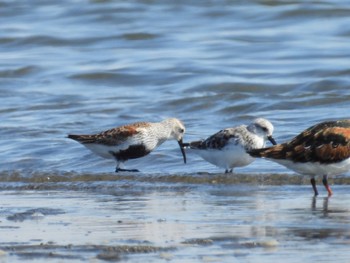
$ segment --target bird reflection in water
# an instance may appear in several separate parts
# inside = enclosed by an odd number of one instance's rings
[[[317,201],[317,197],[316,196],[312,197],[312,199],[311,208],[313,213],[318,213],[316,212],[322,211],[324,217],[328,217],[329,215],[329,208],[328,210],[329,199],[330,197],[328,196],[324,198],[323,199],[323,203],[322,210],[316,208],[318,207],[316,207]]]

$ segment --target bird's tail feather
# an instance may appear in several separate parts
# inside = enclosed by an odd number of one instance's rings
[[[89,135],[76,135],[70,134],[66,137],[72,139],[81,143],[90,143],[94,142],[94,140],[93,136]]]

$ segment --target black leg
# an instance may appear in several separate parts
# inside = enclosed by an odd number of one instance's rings
[[[117,167],[115,171],[116,173],[121,172],[139,172],[139,170],[135,169],[127,169],[119,168]]]
[[[317,196],[318,194],[318,190],[317,190],[315,178],[311,178],[311,180],[310,181],[314,191],[314,195]]]

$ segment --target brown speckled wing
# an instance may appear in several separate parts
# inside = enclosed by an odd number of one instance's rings
[[[68,137],[79,142],[83,144],[87,144],[92,143],[101,144],[109,146],[118,145],[128,140],[133,136],[139,133],[139,128],[144,128],[149,126],[150,124],[146,122],[140,122],[115,128],[102,132],[98,134],[90,135],[68,135]]]
[[[290,141],[290,142],[263,149],[252,150],[250,154],[255,157],[264,157],[274,159],[287,159],[295,162],[299,162],[303,163],[308,162],[319,162],[324,164],[338,162],[342,161],[350,157],[350,120],[342,120],[338,121],[324,122],[311,127],[307,129]]]

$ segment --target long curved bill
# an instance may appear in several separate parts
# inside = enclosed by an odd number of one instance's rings
[[[179,144],[182,155],[183,155],[184,163],[186,163],[186,156],[183,144],[183,140],[181,138],[178,142],[178,144]]]
[[[274,145],[276,145],[277,144],[275,140],[272,136],[269,136],[267,137],[270,142]]]

